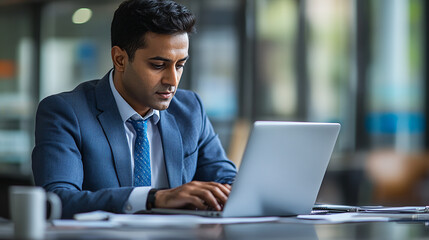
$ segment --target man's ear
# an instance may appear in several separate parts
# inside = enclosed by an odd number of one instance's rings
[[[125,68],[126,62],[128,60],[128,56],[125,50],[124,50],[117,46],[113,46],[111,50],[111,55],[113,64],[115,67],[115,71],[123,72]]]

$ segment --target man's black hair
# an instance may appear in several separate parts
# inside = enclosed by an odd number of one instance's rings
[[[146,32],[151,32],[159,34],[166,34],[170,35],[182,33],[191,33],[195,32],[195,16],[185,7],[175,2],[167,0],[125,0],[115,11],[111,26],[111,41],[112,47],[117,46],[126,51],[129,57],[130,61],[133,61],[136,50],[144,47],[145,43],[144,39]]]

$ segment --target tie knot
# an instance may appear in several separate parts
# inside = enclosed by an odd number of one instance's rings
[[[140,120],[134,120],[130,118],[128,121],[132,124],[134,128],[137,132],[141,131],[145,131],[147,128],[147,123],[148,119],[144,120],[138,119]]]

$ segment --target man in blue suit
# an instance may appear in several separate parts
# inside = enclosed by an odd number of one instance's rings
[[[189,34],[194,32],[195,19],[191,12],[183,6],[171,1],[143,0],[126,0],[115,12],[111,27],[111,55],[114,67],[101,79],[82,83],[73,90],[48,97],[40,102],[36,118],[36,142],[32,156],[32,165],[35,183],[59,195],[63,204],[63,218],[70,218],[76,213],[101,210],[119,213],[132,213],[154,207],[163,208],[221,209],[227,199],[236,171],[234,164],[228,160],[197,95],[190,91],[177,89],[188,56]]]

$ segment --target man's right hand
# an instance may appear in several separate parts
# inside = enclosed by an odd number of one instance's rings
[[[213,208],[215,210],[220,211],[223,207],[227,200],[231,189],[231,186],[227,184],[222,184],[214,182],[208,182],[192,181],[176,188],[157,191],[155,197],[156,197],[155,204],[155,208],[179,208],[196,209],[205,210],[209,208]]]

